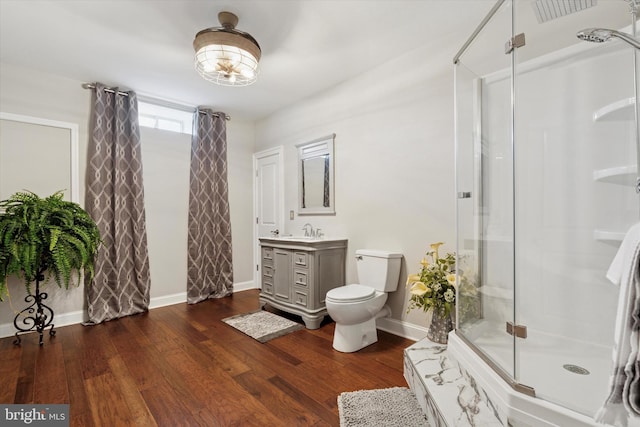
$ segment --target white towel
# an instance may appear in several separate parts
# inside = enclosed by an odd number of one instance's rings
[[[620,286],[618,305],[615,327],[615,339],[613,351],[613,371],[610,378],[610,393],[603,406],[595,416],[595,421],[623,427],[640,423],[640,360],[638,350],[640,343],[640,222],[628,231],[607,273],[607,278]]]

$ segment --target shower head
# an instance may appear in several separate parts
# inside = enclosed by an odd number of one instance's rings
[[[640,49],[640,41],[631,36],[631,35],[613,30],[600,28],[589,28],[580,31],[575,35],[580,39],[586,41],[600,43],[608,41],[613,37],[619,38],[637,49]]]

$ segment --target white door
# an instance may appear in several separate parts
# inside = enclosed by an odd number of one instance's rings
[[[282,234],[284,223],[284,195],[283,147],[278,147],[254,154],[254,175],[255,179],[254,190],[255,243],[254,262],[256,268],[254,272],[254,282],[258,288],[260,282],[260,250],[258,238],[270,236],[272,231],[278,230]]]

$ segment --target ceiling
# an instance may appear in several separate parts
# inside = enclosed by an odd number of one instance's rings
[[[0,0],[0,62],[36,69],[85,82],[98,81],[108,85],[134,90],[139,94],[184,104],[210,106],[234,116],[253,120],[262,118],[383,64],[417,50],[425,61],[447,49],[451,59],[494,4],[495,0],[105,0]],[[225,9],[239,16],[238,29],[250,33],[262,47],[259,81],[248,87],[221,87],[203,80],[194,69],[192,44],[195,34],[202,29],[219,26],[217,14]],[[532,24],[531,28],[543,36],[552,37],[554,27],[564,32],[568,43],[577,43],[574,29],[567,30],[570,19],[562,18],[543,25]],[[600,0],[613,6],[617,16],[627,20],[626,1]],[[595,23],[603,23],[603,12],[599,7],[574,18],[584,20],[591,14]],[[527,15],[533,20],[532,8],[526,7]],[[536,35],[528,32],[527,39]]]
[[[428,45],[438,50],[438,39],[455,34],[462,44],[496,0],[209,0],[46,0],[0,0],[0,61],[36,69],[85,82],[99,81],[105,84],[134,90],[140,94],[190,105],[207,105],[247,119],[258,119],[329,88],[414,49]],[[216,14],[224,9],[239,15],[238,29],[250,33],[262,47],[259,81],[249,87],[221,87],[203,80],[194,69],[192,44],[195,34],[201,29],[219,26]]]

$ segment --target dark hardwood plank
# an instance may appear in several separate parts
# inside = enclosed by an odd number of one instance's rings
[[[78,342],[81,352],[78,362],[80,363],[82,371],[82,378],[87,379],[103,375],[108,374],[109,370],[108,360],[111,355],[115,354],[116,350],[113,346],[109,337],[109,333],[115,321],[110,321],[102,324],[89,326],[84,327],[80,332],[81,339]]]
[[[40,348],[36,360],[36,370],[37,374],[34,378],[34,403],[39,404],[44,404],[52,402],[60,402],[69,403],[69,397],[63,353],[61,340],[57,338],[48,343],[46,348]]]
[[[122,397],[126,404],[136,425],[141,426],[155,426],[157,425],[138,388],[136,383],[131,375],[129,370],[121,357],[115,357],[109,360],[109,364],[112,372],[119,382],[118,390],[122,392]]]
[[[106,373],[85,379],[85,385],[88,395],[92,397],[89,401],[93,423],[97,426],[131,426],[135,425],[135,420],[132,415],[123,396],[121,384],[113,373],[107,371]],[[73,402],[71,402],[69,407],[73,406]]]
[[[327,423],[330,425],[339,425],[338,413],[337,409],[333,411],[321,402],[315,400],[306,393],[301,391],[297,386],[292,384],[277,376],[271,378],[270,382],[282,390],[290,396],[295,397],[299,402],[303,406],[323,419]]]
[[[229,375],[233,377],[251,370],[250,366],[249,366],[236,358],[226,349],[227,346],[222,343],[219,343],[209,340],[202,343],[202,346],[206,347],[206,353],[211,358],[210,363],[220,367]]]
[[[34,389],[36,370],[36,361],[39,349],[37,334],[30,334],[30,336],[23,336],[22,341],[22,346],[21,361],[18,378],[15,387],[15,395],[14,402],[8,403],[21,403],[25,404],[34,403]],[[14,337],[6,338],[13,341]]]
[[[92,326],[73,325],[57,329],[58,334],[39,347],[36,333],[23,336],[22,346],[14,346],[12,337],[0,339],[0,403],[69,403],[72,426],[308,426],[337,426],[339,422],[336,398],[341,392],[364,389],[406,386],[402,371],[402,352],[413,342],[381,331],[378,342],[356,353],[341,353],[332,349],[334,325],[328,318],[318,330],[301,330],[262,344],[222,322],[223,318],[260,309],[257,289],[237,293],[230,297],[209,300],[194,305],[178,304]],[[268,307],[266,309],[302,323],[300,318]]]
[[[82,374],[82,365],[81,361],[83,354],[81,344],[81,332],[87,329],[80,325],[72,325],[61,329],[57,334],[57,339],[63,340],[63,355],[65,370],[67,376],[66,381],[69,394],[69,399],[70,407],[70,426],[83,426],[93,424],[92,419],[91,408],[89,402],[91,397],[87,395],[87,392]],[[61,402],[48,402],[51,403],[63,403]]]
[[[192,415],[189,410],[185,406],[183,402],[179,400],[173,392],[172,387],[166,383],[162,383],[155,387],[142,390],[141,393],[158,426],[186,426],[193,425],[192,419]]]
[[[22,358],[22,347],[13,345],[11,339],[4,339],[0,344],[0,378],[3,385],[0,388],[0,403],[9,403],[13,402],[16,395],[16,390],[20,374],[20,370]]]

